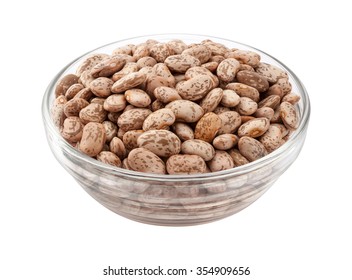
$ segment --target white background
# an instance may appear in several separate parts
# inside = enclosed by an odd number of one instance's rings
[[[251,276],[232,279],[335,279],[343,280],[352,279],[351,202],[351,95],[351,16],[346,1],[186,1],[60,1],[2,1],[0,5],[1,50],[0,71],[1,156],[0,231],[0,279],[132,279],[127,277],[103,277],[102,270],[108,266],[149,267],[161,266],[194,269],[198,266],[250,266]],[[205,34],[231,39],[251,45],[271,54],[290,67],[305,84],[312,102],[312,115],[306,143],[298,159],[264,196],[247,209],[227,219],[201,226],[176,228],[151,226],[127,220],[107,210],[86,194],[53,157],[46,142],[41,115],[41,99],[48,84],[57,72],[76,57],[96,47],[118,40],[140,35],[170,32]],[[194,277],[168,277],[168,279],[231,279],[230,277]]]

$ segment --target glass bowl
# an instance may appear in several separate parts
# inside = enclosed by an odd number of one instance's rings
[[[119,41],[98,48],[76,59],[61,70],[50,83],[43,98],[42,107],[42,114],[48,143],[54,155],[59,162],[92,197],[108,209],[122,216],[135,221],[156,225],[175,226],[195,225],[212,222],[232,215],[247,207],[264,194],[295,160],[299,154],[305,141],[310,112],[310,104],[308,95],[303,85],[294,73],[282,63],[273,57],[258,49],[230,40],[209,36],[186,34],[163,34],[137,37]],[[280,67],[288,73],[293,91],[302,97],[297,105],[300,118],[299,126],[282,146],[268,155],[248,164],[231,169],[217,172],[193,175],[159,175],[137,172],[107,165],[85,155],[74,148],[61,136],[50,116],[50,109],[55,97],[55,86],[58,80],[63,76],[70,73],[74,73],[79,64],[88,56],[93,53],[110,53],[119,46],[142,43],[149,39],[154,39],[161,42],[165,42],[175,39],[181,39],[187,44],[200,42],[206,39],[210,39],[228,47],[254,51],[260,54],[262,61]]]

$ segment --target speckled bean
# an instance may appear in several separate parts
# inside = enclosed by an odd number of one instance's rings
[[[231,157],[233,161],[235,166],[240,166],[249,163],[249,161],[242,155],[238,149],[231,149],[227,151]]]
[[[169,131],[165,130],[148,130],[140,135],[137,140],[137,146],[145,148],[157,155],[161,157],[168,157],[175,154],[179,153],[181,149],[181,142],[179,138],[173,133]]]
[[[258,108],[267,107],[269,107],[275,110],[276,108],[280,103],[280,96],[276,95],[271,95],[261,100],[258,104]]]
[[[61,95],[65,95],[66,92],[72,85],[77,83],[79,78],[77,75],[73,74],[68,74],[66,75],[60,79],[56,85],[55,90],[55,97],[57,97]]]
[[[116,154],[120,159],[124,159],[127,153],[126,148],[123,142],[120,138],[116,137],[113,137],[110,142],[109,145],[110,151]]]
[[[288,77],[287,73],[283,70],[273,65],[266,63],[259,63],[256,68],[256,72],[260,74],[265,77],[268,81],[269,82],[273,84],[277,82],[279,78],[288,78]]]
[[[198,139],[211,143],[218,132],[222,125],[222,121],[218,115],[212,112],[208,112],[200,119],[196,125],[195,129],[194,134],[195,139]]]
[[[177,72],[180,73],[185,73],[190,67],[199,66],[201,65],[201,62],[195,57],[191,55],[185,54],[177,54],[179,55],[174,55],[170,56],[165,59],[165,63],[171,71]]]
[[[223,81],[228,83],[232,82],[235,78],[238,71],[239,71],[240,63],[239,61],[233,58],[227,58],[220,62],[220,63],[217,69],[217,75],[219,79]]]
[[[94,95],[90,89],[88,88],[84,88],[80,90],[73,98],[73,99],[80,98],[87,100],[89,103],[91,99],[92,99]]]
[[[259,118],[264,117],[270,120],[273,118],[274,114],[274,110],[270,107],[260,107],[262,108],[258,108],[254,114],[255,117]]]
[[[266,78],[258,73],[251,71],[246,70],[242,70],[237,73],[236,78],[239,82],[250,86],[255,88],[260,92],[265,92],[269,87],[269,83]]]
[[[213,145],[215,149],[220,150],[228,150],[234,147],[237,143],[239,138],[234,134],[222,134],[220,135],[215,137],[213,141]]]
[[[104,126],[100,123],[95,122],[91,122],[87,124],[86,124],[83,129],[82,137],[79,144],[79,150],[88,155],[92,157],[93,157],[99,154],[103,149],[106,140],[106,136]]]
[[[96,157],[97,160],[103,162],[103,163],[118,167],[121,167],[121,161],[119,157],[115,154],[113,152],[107,151],[101,151]]]
[[[77,142],[81,140],[83,131],[83,127],[84,127],[79,117],[73,116],[66,118],[63,123],[63,126],[61,131],[61,135],[68,141],[72,143],[73,143]]]
[[[63,95],[59,95],[54,101],[50,111],[51,117],[55,126],[59,129],[62,125],[66,117],[66,115],[64,111],[65,104],[67,101],[67,100]]]
[[[224,91],[223,89],[223,96],[221,100],[221,105],[225,106],[226,107],[234,107],[238,105],[240,101],[240,96],[233,90],[229,89],[225,89]]]
[[[181,141],[185,141],[189,140],[194,139],[194,134],[193,130],[188,124],[180,122],[175,122],[172,126],[174,133],[179,137]]]
[[[193,140],[188,140],[183,142],[181,146],[181,152],[184,154],[198,155],[204,159],[204,161],[208,161],[212,159],[215,155],[215,151],[212,145],[207,142],[204,141],[199,139],[191,139]]]
[[[297,128],[299,124],[299,119],[298,112],[295,106],[288,102],[282,102],[280,105],[280,116],[285,126],[289,129],[297,129]]]
[[[143,123],[143,129],[144,131],[158,129],[165,129],[171,125],[175,122],[175,115],[171,109],[167,108],[163,108],[151,113],[151,114],[147,116]]]
[[[127,102],[136,107],[143,108],[147,107],[150,105],[151,101],[151,99],[149,95],[144,91],[140,89],[132,89],[125,91],[125,93],[124,94],[127,101]]]
[[[258,104],[254,101],[251,99],[247,97],[240,97],[240,101],[237,107],[236,107],[238,111],[241,115],[245,115],[245,116],[254,114],[258,108]]]
[[[72,116],[79,116],[80,111],[84,108],[89,105],[89,102],[87,100],[80,98],[73,98],[65,103],[63,108],[64,112],[67,117]]]
[[[168,173],[172,175],[177,174],[194,174],[205,173],[207,167],[205,162],[202,157],[201,157],[197,155],[192,155],[178,154],[170,157],[168,159],[166,163],[166,168]]]
[[[255,138],[260,136],[264,134],[268,129],[270,125],[270,121],[266,118],[255,118],[253,119],[248,121],[242,124],[238,129],[238,136],[240,137],[247,136]]]
[[[174,54],[174,52],[173,50],[168,44],[164,43],[155,43],[150,49],[150,56],[154,58],[157,62],[164,62],[166,58]]]
[[[123,112],[118,119],[117,123],[119,127],[126,131],[133,130],[137,130],[142,128],[144,120],[146,119],[148,115],[152,113],[151,110],[143,108],[139,108],[137,109],[133,109]]]
[[[222,99],[223,95],[223,89],[219,88],[214,88],[201,100],[199,104],[202,108],[204,112],[205,113],[212,112],[218,106]]]
[[[175,100],[166,105],[165,108],[167,108],[171,109],[174,113],[177,121],[189,122],[190,123],[198,121],[203,115],[204,111],[203,110],[197,103],[187,100]]]
[[[93,54],[87,57],[78,67],[76,71],[76,74],[77,76],[81,76],[83,72],[89,73],[93,67],[105,59],[106,59],[110,56],[106,54],[102,54],[96,53],[98,54]]]
[[[276,84],[280,86],[282,90],[283,94],[284,95],[289,94],[291,92],[292,88],[292,87],[291,83],[290,83],[288,78],[280,78],[278,79]]]
[[[131,73],[137,72],[139,69],[137,63],[133,62],[128,62],[130,63],[126,63],[124,67],[119,71],[113,74],[111,78],[112,81],[115,82],[119,80],[123,77]]]
[[[82,84],[78,83],[71,85],[67,90],[65,94],[66,99],[69,100],[75,97],[76,94],[83,89],[84,89],[84,86]]]
[[[165,164],[157,155],[150,151],[144,148],[135,148],[129,153],[128,158],[128,163],[131,168],[135,171],[150,173],[159,174],[165,174],[166,172]]]
[[[182,52],[182,55],[188,55],[192,56],[196,58],[200,61],[201,64],[205,63],[210,59],[211,55],[211,51],[206,45],[200,44],[193,44],[192,46],[186,49]]]
[[[140,69],[146,66],[150,66],[153,67],[157,62],[153,57],[147,56],[145,57],[143,57],[139,59],[136,63],[136,64],[138,68],[139,69]]]
[[[90,73],[94,78],[103,77],[108,77],[112,75],[118,71],[122,69],[122,68],[126,63],[128,55],[120,54],[116,54],[118,55],[111,56],[103,60],[97,64],[91,69]]]
[[[256,102],[258,102],[260,99],[260,95],[259,91],[255,88],[248,85],[246,85],[242,83],[230,83],[226,85],[226,89],[230,89],[234,91],[241,97],[247,97],[251,99]]]
[[[103,106],[106,111],[114,113],[123,111],[126,107],[127,103],[126,104],[126,99],[124,95],[125,94],[113,94],[106,98],[106,99],[104,102]]]
[[[267,155],[267,152],[263,144],[257,140],[251,137],[246,136],[239,138],[238,147],[240,152],[247,160],[251,162],[255,160],[259,159]]]
[[[208,162],[208,166],[212,172],[213,172],[230,169],[234,167],[234,163],[231,157],[226,151],[216,150],[213,159]]]
[[[140,129],[136,130],[131,130],[127,131],[123,134],[122,139],[124,145],[126,149],[131,150],[138,147],[137,141],[139,136],[144,133],[144,131]]]
[[[102,105],[95,103],[90,103],[89,105],[80,110],[79,115],[80,118],[83,124],[86,124],[90,122],[97,122],[101,123],[105,120],[107,113],[107,111],[105,111]]]
[[[292,104],[293,105],[294,105],[300,101],[300,96],[296,94],[291,92],[291,93],[286,94],[282,99],[282,102],[288,102]]]
[[[259,141],[263,144],[265,148],[269,153],[273,151],[278,148],[281,144],[282,136],[281,130],[279,127],[272,125],[270,125],[267,131],[260,137]]]
[[[218,132],[219,136],[221,134],[231,134],[236,132],[238,128],[241,124],[241,117],[239,113],[235,111],[226,111],[228,112],[223,112],[219,114],[218,115],[221,121],[221,126]]]
[[[110,121],[106,120],[101,123],[103,124],[106,134],[106,142],[110,142],[117,134],[117,132],[118,128],[116,124]]]
[[[237,60],[242,64],[246,64],[249,65],[254,68],[258,67],[261,58],[259,54],[252,51],[242,50],[241,50],[238,49],[231,52],[227,53],[227,57],[231,57],[236,59]]]
[[[143,83],[146,78],[146,75],[143,73],[138,72],[134,72],[129,74],[128,74],[123,77],[117,81],[112,85],[111,90],[114,93],[121,93],[127,90],[135,87]]]
[[[156,98],[162,102],[164,103],[168,103],[177,100],[181,100],[182,98],[176,89],[169,87],[161,86],[156,88],[155,87],[154,94],[155,98]]]
[[[176,85],[176,89],[181,97],[184,99],[192,101],[200,100],[202,98],[212,89],[213,83],[211,77],[207,75],[200,75],[186,81],[180,82]]]

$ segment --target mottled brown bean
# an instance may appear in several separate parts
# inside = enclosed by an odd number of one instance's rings
[[[247,97],[240,97],[240,101],[237,107],[236,107],[239,113],[242,115],[248,116],[254,114],[258,108],[258,104],[254,101],[251,99]]]
[[[228,152],[231,157],[233,161],[235,166],[240,166],[249,163],[249,161],[242,155],[238,149],[230,149]]]
[[[247,97],[251,99],[256,102],[258,102],[260,99],[260,95],[259,91],[255,88],[244,84],[242,83],[230,83],[226,85],[226,89],[230,89],[234,91],[241,97]]]
[[[221,134],[231,134],[236,132],[238,128],[241,124],[241,117],[239,113],[235,111],[226,111],[228,112],[223,112],[219,114],[218,115],[221,121],[221,126],[218,132],[219,136]]]
[[[206,113],[214,111],[221,101],[223,97],[223,89],[219,88],[214,88],[201,100],[199,104],[202,108],[205,114]]]
[[[104,127],[101,123],[91,122],[87,124],[86,124],[83,129],[82,137],[79,144],[79,150],[88,155],[92,157],[93,157],[99,154],[103,149],[106,140],[106,136]]]
[[[89,87],[90,89],[96,96],[105,98],[109,96],[111,93],[111,88],[113,84],[113,82],[111,79],[104,77],[99,77],[91,82]]]
[[[168,159],[166,163],[166,168],[168,173],[173,175],[176,174],[196,174],[205,173],[207,167],[205,162],[202,157],[201,157],[197,155],[190,155],[178,154],[170,157]]]
[[[75,97],[76,94],[83,89],[84,89],[84,86],[82,84],[78,83],[71,85],[67,90],[65,94],[66,99],[69,100]]]
[[[187,100],[175,100],[166,105],[165,108],[168,108],[172,110],[175,115],[177,121],[189,122],[190,123],[198,121],[203,115],[204,111],[203,110],[197,103]]]
[[[161,157],[168,157],[180,153],[181,147],[181,142],[179,138],[173,133],[167,130],[148,130],[140,135],[137,140],[137,146],[145,148],[157,155]]]
[[[89,105],[80,110],[79,114],[80,120],[81,118],[82,123],[86,124],[90,122],[95,122],[102,123],[105,119],[107,115],[107,111],[105,110],[104,109],[102,105],[95,103],[90,103]]]
[[[211,143],[216,135],[220,129],[222,125],[222,121],[218,115],[212,112],[208,112],[200,119],[196,125],[195,129],[194,134],[195,139],[198,139]]]
[[[151,110],[143,108],[139,108],[137,109],[133,109],[123,112],[118,119],[117,123],[120,128],[126,131],[133,130],[137,130],[142,128],[144,120],[146,119],[148,115],[152,113]]]
[[[289,129],[297,129],[297,128],[299,124],[299,118],[297,109],[290,103],[285,101],[280,104],[280,116],[285,126]]]
[[[125,91],[125,93],[124,94],[127,101],[127,102],[136,107],[143,108],[148,107],[151,103],[151,99],[149,95],[144,91],[140,89],[132,89]]]
[[[194,134],[193,130],[188,124],[180,122],[177,122],[172,125],[172,126],[174,133],[179,137],[181,141],[185,141],[189,140],[194,139]]]
[[[175,115],[171,109],[167,108],[163,108],[154,112],[147,116],[143,123],[143,129],[144,131],[158,129],[165,129],[171,125],[175,122]]]
[[[233,58],[227,58],[220,62],[220,63],[217,69],[217,75],[219,79],[223,81],[228,83],[232,82],[235,78],[238,71],[239,71],[240,63],[239,61]]]
[[[239,82],[250,86],[255,88],[260,92],[265,92],[269,87],[269,83],[266,78],[258,73],[251,71],[246,70],[242,70],[237,73],[236,78]]]
[[[113,137],[110,142],[109,145],[110,151],[116,154],[120,159],[124,159],[126,156],[127,151],[126,150],[125,146],[123,142],[120,138],[116,137]]]
[[[77,142],[81,140],[83,131],[83,127],[84,127],[79,117],[72,116],[67,118],[66,118],[63,123],[63,128],[62,126],[61,134],[67,141],[72,142]]]
[[[127,131],[123,134],[122,139],[124,145],[126,149],[131,150],[138,147],[137,141],[139,136],[144,133],[144,131],[140,129],[136,130],[133,130]]]
[[[259,159],[267,155],[267,152],[265,148],[262,143],[252,137],[244,136],[239,139],[238,146],[240,152],[247,160],[251,162],[255,160]]]
[[[177,100],[181,100],[182,98],[179,94],[177,90],[170,87],[160,86],[154,89],[154,96],[163,103],[168,103]]]
[[[135,171],[158,174],[165,174],[166,172],[165,163],[156,155],[152,152],[144,148],[136,148],[131,151],[128,156],[128,163],[131,168]]]
[[[213,159],[208,162],[208,166],[212,172],[216,172],[218,171],[230,169],[234,167],[234,163],[231,157],[226,151],[216,150]]]
[[[213,145],[215,149],[220,150],[227,150],[233,148],[237,143],[239,138],[234,134],[222,134],[220,135],[215,137],[213,141]]]
[[[75,98],[70,100],[65,103],[63,108],[64,112],[67,117],[72,116],[79,116],[80,111],[84,108],[89,105],[89,102],[87,100],[80,98]]]
[[[127,103],[124,94],[112,94],[105,100],[103,106],[106,111],[110,112],[115,113],[123,111],[126,107]]]
[[[59,80],[55,88],[55,97],[57,97],[61,95],[65,95],[66,92],[72,85],[77,83],[79,78],[79,77],[73,74],[67,74]]]
[[[190,55],[184,54],[180,54],[178,55],[174,55],[170,56],[165,59],[165,63],[171,71],[177,72],[180,73],[184,73],[190,68],[196,66],[200,66],[201,62],[195,57]]]
[[[270,123],[269,119],[265,118],[255,118],[253,119],[248,121],[242,124],[238,129],[238,136],[240,137],[247,136],[255,138],[260,136],[264,134],[268,129],[270,125]]]
[[[110,142],[117,134],[117,132],[118,128],[116,124],[110,121],[106,120],[101,123],[103,124],[106,134],[106,142]]]
[[[240,101],[240,96],[233,90],[229,89],[225,89],[224,91],[223,89],[223,96],[221,100],[221,105],[225,106],[226,107],[234,107],[238,105]]]
[[[112,85],[111,90],[114,93],[121,93],[127,90],[135,87],[143,83],[146,78],[146,75],[143,73],[138,72],[134,72],[129,74],[128,74],[123,77],[117,81]]]
[[[194,139],[190,140],[187,140],[181,144],[181,152],[184,154],[198,155],[204,159],[204,161],[208,161],[212,159],[215,155],[215,151],[212,145],[207,142],[204,141],[199,139]]]
[[[101,151],[96,157],[97,160],[103,162],[103,163],[118,167],[121,167],[121,163],[122,165],[120,158],[115,154],[109,151]]]

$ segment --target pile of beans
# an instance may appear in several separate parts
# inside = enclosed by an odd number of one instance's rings
[[[287,73],[278,67],[261,61],[260,55],[252,51],[229,48],[219,43],[208,40],[188,45],[180,40],[172,40],[168,42],[158,42],[153,39],[136,45],[128,45],[117,48],[110,54],[94,54],[86,58],[78,67],[75,74],[68,74],[61,78],[55,88],[56,98],[51,109],[52,118],[63,138],[83,153],[100,161],[114,166],[136,171],[161,174],[195,174],[230,169],[257,160],[281,146],[299,125],[299,115],[295,104],[300,100],[299,95],[291,92],[292,88]]]

